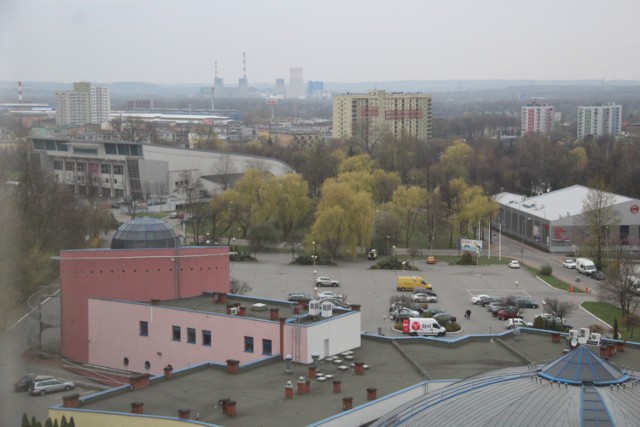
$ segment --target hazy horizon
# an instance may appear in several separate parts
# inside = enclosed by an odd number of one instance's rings
[[[532,3],[499,0],[442,2],[434,0],[405,0],[394,2],[378,0],[239,0],[232,2],[209,0],[156,1],[94,0],[90,2],[78,0],[5,0],[0,6],[0,81],[72,82],[76,81],[211,85],[214,77],[214,61],[226,85],[235,86],[243,73],[242,56],[246,51],[246,75],[250,84],[268,84],[281,77],[288,83],[290,67],[303,67],[305,80],[345,83],[404,81],[483,80],[570,81],[591,80],[637,80],[640,75],[640,60],[635,52],[640,29],[635,22],[640,13],[640,2],[636,0],[619,0],[607,3],[594,0],[542,0]]]

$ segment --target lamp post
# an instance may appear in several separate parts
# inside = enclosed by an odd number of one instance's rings
[[[313,251],[312,258],[313,265],[314,283],[314,287],[317,279],[316,260],[316,243],[314,240],[312,243],[313,247]]]
[[[387,253],[386,253],[388,257],[390,254],[390,235],[387,235]]]

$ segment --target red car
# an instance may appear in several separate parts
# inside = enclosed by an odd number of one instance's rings
[[[505,320],[513,318],[522,318],[523,316],[517,308],[513,307],[507,307],[498,311],[498,315],[497,316],[499,320]]]

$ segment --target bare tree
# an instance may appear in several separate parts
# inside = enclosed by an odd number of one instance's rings
[[[636,266],[628,256],[620,254],[611,262],[607,271],[606,279],[600,283],[599,299],[609,302],[620,308],[622,317],[633,314],[640,305],[640,292],[637,291],[640,287],[640,279],[637,273]]]
[[[232,294],[237,294],[239,295],[246,294],[252,291],[252,288],[247,282],[238,280],[239,279],[231,278],[230,283],[230,287],[229,287],[231,295]]]
[[[137,214],[138,203],[135,201],[130,197],[124,197],[122,203],[126,208],[127,212],[127,213],[131,219],[135,219]]]
[[[592,189],[588,192],[586,200],[583,203],[583,210],[582,214],[587,229],[586,238],[587,243],[591,246],[594,256],[594,262],[598,268],[602,268],[602,248],[605,244],[607,227],[615,225],[619,222],[618,212],[614,208],[615,195],[600,189]]]
[[[545,300],[544,312],[549,314],[560,319],[561,324],[564,324],[564,320],[576,309],[576,305],[574,303],[565,301],[561,301],[556,298],[549,298]]]
[[[203,185],[199,178],[195,178],[190,171],[184,171],[180,173],[176,191],[180,193],[185,197],[187,217],[184,219],[187,223],[193,234],[194,242],[197,246],[201,244],[201,229],[208,204],[208,201],[202,197],[202,191]]]
[[[231,183],[231,175],[235,172],[235,167],[233,161],[229,155],[225,154],[217,165],[216,170],[217,175],[220,177],[222,186],[224,192],[228,189]]]
[[[114,132],[122,141],[139,142],[153,142],[155,139],[155,128],[153,124],[138,118],[124,118],[121,117],[112,119],[110,123]]]

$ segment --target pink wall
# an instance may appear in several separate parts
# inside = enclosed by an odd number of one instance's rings
[[[280,346],[279,322],[171,308],[141,303],[133,303],[93,299],[89,299],[89,344],[88,363],[138,372],[148,372],[152,374],[161,374],[165,366],[169,364],[178,369],[206,362],[218,362],[224,364],[227,359],[237,359],[243,364],[268,357],[262,354],[262,339],[272,340],[272,355],[278,355]],[[254,353],[249,353],[244,351],[244,336],[254,337]],[[212,342],[210,347],[202,345],[202,329],[211,330]],[[148,321],[149,336],[144,337],[139,335],[139,321]],[[181,341],[177,342],[172,340],[172,329],[174,325],[181,327]],[[196,344],[187,343],[187,328],[195,328]],[[125,356],[130,361],[127,367],[123,362]],[[145,361],[149,361],[150,369],[145,369]]]
[[[152,299],[170,299],[200,295],[203,291],[228,292],[229,286],[229,260],[227,247],[188,247],[178,249],[90,250],[64,251],[60,253],[61,321],[62,353],[65,357],[82,362],[89,362],[88,305],[87,300],[91,297],[111,298],[132,301],[148,301]]]

